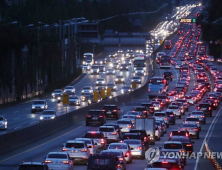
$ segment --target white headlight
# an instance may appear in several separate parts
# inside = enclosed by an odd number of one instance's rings
[[[36,107],[32,106],[33,109]]]
[[[81,91],[84,92],[84,90]]]
[[[56,117],[51,117],[51,119],[54,119]]]
[[[44,118],[41,116],[40,119],[41,120]]]
[[[44,106],[41,106],[41,108],[44,108]]]

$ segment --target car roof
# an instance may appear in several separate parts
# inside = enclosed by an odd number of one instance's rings
[[[112,126],[103,126],[105,125],[98,127],[100,128],[115,128]]]
[[[44,165],[44,163],[40,162],[23,162],[19,165]]]
[[[84,141],[74,140],[67,140],[66,143],[86,143]]]
[[[183,144],[179,141],[167,141],[163,143],[166,144],[172,144],[170,143],[179,144]]]
[[[102,132],[98,131],[88,131],[85,133],[90,133],[94,134],[95,133],[99,133],[100,134]]]

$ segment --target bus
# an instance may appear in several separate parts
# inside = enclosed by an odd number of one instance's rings
[[[164,56],[160,56],[160,62],[159,63],[160,69],[166,69],[164,68],[170,69],[171,67],[171,60],[170,56],[166,55],[162,55]]]
[[[172,44],[171,40],[165,40],[164,43],[164,48],[167,49],[171,49],[172,45]]]
[[[133,66],[135,71],[136,69],[136,68],[140,67],[144,68],[145,71],[146,65],[146,60],[145,55],[139,55],[135,57],[133,61]]]
[[[83,65],[90,65],[90,66],[94,64],[94,57],[93,53],[84,53],[83,58]]]
[[[149,81],[148,88],[148,94],[149,98],[156,97],[161,94],[166,93],[168,89],[168,83],[165,78],[164,78],[161,76],[156,76],[152,77]]]

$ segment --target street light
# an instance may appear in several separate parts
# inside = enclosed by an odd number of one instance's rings
[[[19,22],[17,21],[12,21],[14,22],[3,24],[0,25],[1,26],[8,25],[17,24]]]

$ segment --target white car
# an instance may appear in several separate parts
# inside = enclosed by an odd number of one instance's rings
[[[51,120],[55,119],[57,116],[57,115],[56,111],[52,110],[44,110],[41,115],[40,117],[40,121]]]
[[[73,162],[70,158],[68,153],[64,152],[49,152],[45,159],[44,164],[45,162],[48,166],[50,170],[52,169],[55,170],[59,170],[64,169],[69,170],[73,170],[74,166],[73,168]]]
[[[107,149],[107,150],[114,151],[118,150],[122,151],[125,156],[125,159],[127,163],[132,163],[132,158],[131,149],[129,145],[125,143],[111,143]]]
[[[166,113],[167,112],[154,112],[153,116],[155,119],[155,120],[159,121],[157,120],[162,121],[164,121],[165,122],[167,127],[169,127],[169,122],[168,117]]]
[[[158,101],[151,101],[152,105],[153,103],[154,111],[160,111],[161,109],[160,102]]]
[[[96,86],[103,85],[104,87],[105,83],[105,79],[103,78],[98,78],[96,81]]]
[[[7,120],[4,116],[0,116],[0,129],[7,130]]]
[[[64,90],[64,93],[74,93],[75,95],[75,88],[72,86],[66,86]]]
[[[87,145],[88,149],[90,150],[90,154],[92,155],[97,153],[97,143],[95,143],[92,139],[86,138],[75,138],[75,141],[84,141]]]
[[[99,132],[100,130],[104,135],[105,139],[106,137],[107,142],[118,142],[119,138],[120,140],[119,134],[118,134],[113,126],[100,126],[99,128]]]
[[[116,71],[112,68],[109,68],[106,72],[107,75],[111,75],[109,74],[114,75],[115,75]]]
[[[177,105],[170,105],[167,109],[167,111],[172,111],[175,115],[175,116],[180,118],[180,120],[182,115],[181,112],[180,107]]]
[[[132,121],[129,119],[120,119],[116,121],[118,122],[117,123],[121,129],[121,132],[125,133],[131,131],[129,130],[133,129],[134,126],[133,125]]]
[[[88,94],[91,93],[89,94],[93,93],[93,90],[91,86],[84,86],[81,93],[83,94],[81,95]]]
[[[74,95],[70,95],[69,98],[69,105],[73,105],[80,106],[81,102],[81,100],[78,96]]]

